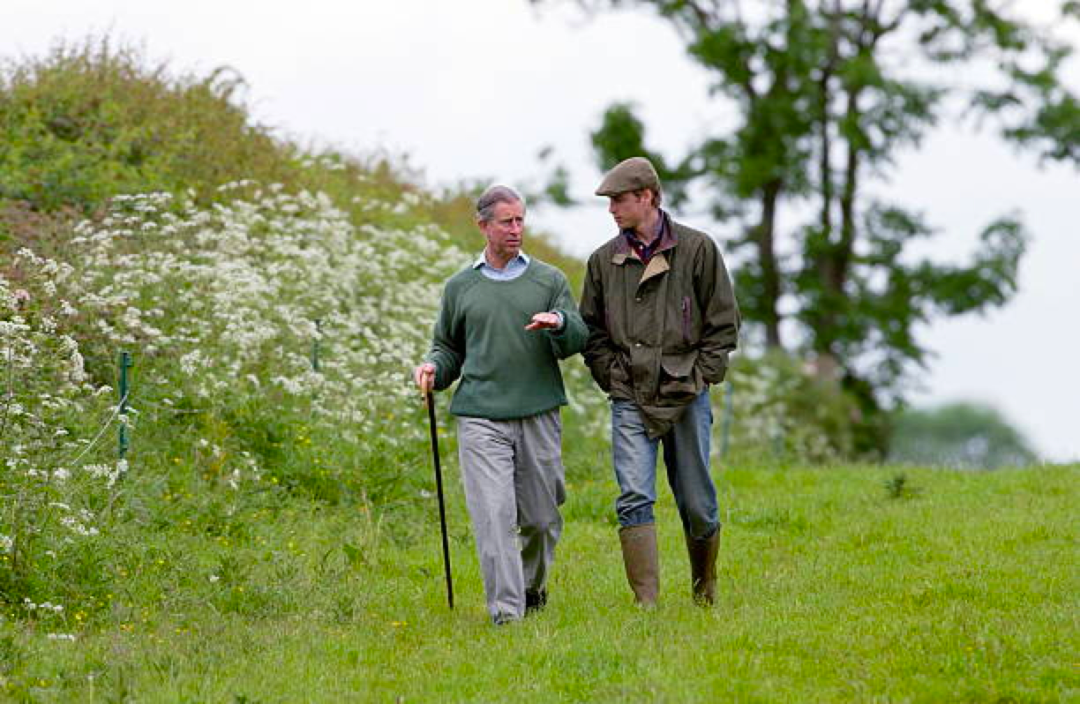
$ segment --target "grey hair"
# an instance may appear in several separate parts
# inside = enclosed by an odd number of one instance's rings
[[[486,222],[492,219],[495,207],[499,202],[512,203],[521,203],[525,208],[525,199],[519,192],[508,186],[497,184],[486,189],[476,202],[476,222]]]

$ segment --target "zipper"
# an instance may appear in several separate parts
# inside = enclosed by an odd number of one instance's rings
[[[682,317],[684,342],[689,345],[691,341],[691,319],[690,296],[684,296],[682,300]]]

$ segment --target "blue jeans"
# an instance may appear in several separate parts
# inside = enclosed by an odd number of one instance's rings
[[[647,435],[640,411],[632,401],[612,399],[612,442],[613,462],[621,493],[616,502],[616,510],[620,526],[625,527],[653,523],[656,497],[656,470],[658,445],[663,444],[663,455],[669,481],[686,533],[697,540],[711,537],[719,527],[716,491],[709,471],[710,437],[712,413],[707,389],[691,402],[673,428],[660,438],[650,439]]]

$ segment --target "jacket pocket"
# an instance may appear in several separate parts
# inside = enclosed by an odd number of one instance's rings
[[[622,387],[629,385],[630,377],[620,355],[616,354],[612,356],[612,361],[609,373],[610,386],[615,387],[617,386]]]
[[[688,401],[693,399],[700,391],[703,386],[698,380],[695,365],[698,355],[697,349],[685,353],[677,354],[666,354],[661,356],[661,374],[658,392],[661,398],[670,401]]]

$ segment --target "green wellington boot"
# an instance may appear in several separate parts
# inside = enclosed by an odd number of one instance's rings
[[[694,602],[702,606],[710,606],[714,603],[716,587],[716,561],[718,553],[720,531],[718,527],[711,537],[699,540],[693,538],[687,533],[686,538],[692,576],[692,590]]]
[[[636,602],[643,606],[650,607],[655,606],[658,597],[659,585],[659,573],[657,544],[655,524],[645,524],[621,528],[619,533],[627,579],[634,593]]]

